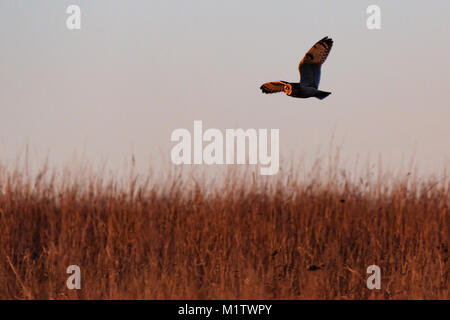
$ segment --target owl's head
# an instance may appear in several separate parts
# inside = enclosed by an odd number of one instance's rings
[[[291,95],[292,93],[292,86],[289,84],[285,84],[283,90],[284,88],[284,92],[288,95]]]

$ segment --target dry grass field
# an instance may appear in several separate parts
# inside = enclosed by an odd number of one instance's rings
[[[265,178],[242,171],[228,174],[220,183],[208,184],[201,179],[183,178],[175,170],[164,178],[147,179],[131,174],[128,179],[106,178],[86,171],[77,174],[68,170],[60,172],[44,169],[36,176],[27,175],[23,171],[2,167],[0,173],[0,299],[449,299],[449,228],[450,180],[445,176],[433,179],[422,179],[413,175],[388,176],[381,172],[354,177],[340,170],[329,170],[320,175],[319,168],[302,177],[293,169],[285,170],[275,177]],[[382,272],[381,290],[369,290],[366,286],[366,267],[373,264],[379,265]],[[73,264],[80,266],[82,275],[82,290],[68,290],[66,268]]]

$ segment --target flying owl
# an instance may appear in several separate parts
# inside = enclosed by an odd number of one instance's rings
[[[329,92],[318,90],[321,74],[321,67],[327,58],[333,45],[333,39],[326,37],[317,42],[306,54],[300,62],[298,68],[300,75],[300,83],[295,83],[284,81],[275,81],[264,83],[260,88],[263,93],[271,93],[284,92],[289,96],[297,98],[304,98],[315,97],[321,100],[331,94],[331,92]]]

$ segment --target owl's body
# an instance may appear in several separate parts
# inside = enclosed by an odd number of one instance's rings
[[[300,83],[295,83],[284,81],[274,81],[263,84],[260,88],[263,93],[269,93],[284,92],[289,96],[297,98],[304,98],[315,97],[321,100],[328,96],[331,92],[322,91],[318,89],[321,75],[321,67],[328,55],[332,47],[333,43],[332,39],[325,37],[319,41],[309,50],[301,61],[298,68],[300,73]]]

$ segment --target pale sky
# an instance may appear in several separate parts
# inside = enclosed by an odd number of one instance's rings
[[[193,129],[193,120],[202,120],[204,128],[280,128],[280,151],[282,158],[300,154],[314,157],[320,149],[326,155],[331,137],[342,146],[341,156],[351,160],[357,156],[378,158],[380,154],[385,163],[394,167],[403,166],[402,157],[408,161],[413,155],[422,171],[440,171],[450,158],[450,40],[449,23],[450,1],[260,1],[162,1],[0,0],[0,161],[11,161],[28,143],[33,158],[42,159],[49,155],[51,162],[57,164],[70,161],[75,150],[93,164],[103,160],[119,165],[134,152],[139,168],[146,168],[149,163],[170,162],[171,132],[178,128]],[[298,81],[297,63],[315,42],[325,36],[333,38],[334,46],[322,69],[320,89],[333,92],[326,100],[289,98],[283,94],[265,95],[258,89],[262,83],[274,80]],[[82,13],[81,30],[71,31],[66,28],[66,8],[71,4],[79,5]],[[371,3],[381,7],[381,30],[368,30],[366,9]]]

